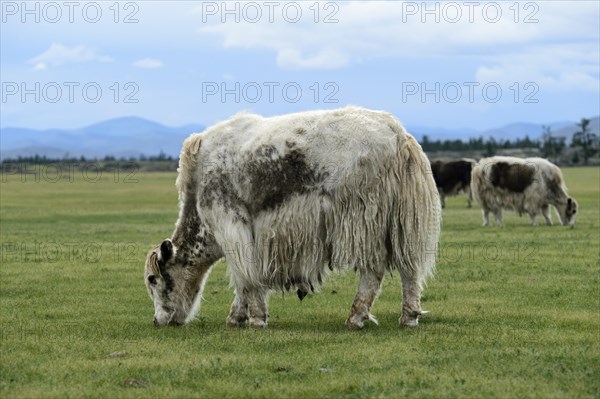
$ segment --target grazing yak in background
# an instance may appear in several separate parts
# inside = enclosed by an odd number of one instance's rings
[[[236,294],[227,319],[227,326],[266,327],[268,315],[268,295],[271,290],[296,290],[300,298],[319,287],[328,270],[349,268],[359,271],[359,285],[346,326],[350,329],[360,329],[366,320],[376,321],[369,311],[378,294],[385,272],[400,272],[403,290],[401,326],[416,326],[422,312],[420,298],[423,285],[434,269],[441,219],[441,210],[434,181],[429,171],[429,163],[420,146],[391,114],[353,107],[336,110],[306,112],[267,118],[243,112],[185,140],[181,153],[176,184],[179,194],[179,216],[173,234],[148,254],[145,266],[145,282],[155,308],[154,321],[156,325],[188,323],[198,311],[204,284],[214,262],[225,256]]]
[[[437,160],[431,163],[431,167],[433,176],[440,196],[442,208],[445,208],[445,199],[446,195],[450,196],[454,196],[462,192],[466,193],[468,197],[467,202],[469,209],[472,205],[472,196],[470,187],[471,179],[471,171],[476,162],[474,159],[463,158],[463,159],[449,161]]]
[[[557,166],[542,158],[519,158],[499,156],[481,159],[473,168],[471,182],[471,189],[475,199],[482,209],[484,226],[490,226],[488,217],[490,210],[494,214],[497,225],[503,226],[502,209],[511,209],[516,211],[520,214],[526,213],[530,215],[532,225],[537,225],[537,215],[541,212],[548,225],[552,225],[550,210],[550,204],[555,207],[561,224],[574,226],[577,209],[577,202],[568,195],[561,171]]]

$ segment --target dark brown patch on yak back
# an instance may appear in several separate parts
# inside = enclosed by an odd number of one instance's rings
[[[298,135],[302,135],[306,133],[306,129],[302,127],[299,127],[294,130],[294,133]]]
[[[236,220],[245,224],[250,223],[246,215],[276,208],[292,195],[301,194],[318,189],[326,177],[326,172],[318,173],[307,164],[305,155],[297,146],[295,142],[286,142],[286,152],[282,155],[277,148],[270,144],[264,144],[251,153],[245,156],[237,163],[242,168],[238,171],[229,171],[222,165],[217,166],[206,172],[204,176],[205,184],[199,198],[200,207],[212,207],[216,202],[228,212],[233,214]],[[248,201],[241,198],[232,181],[236,176],[247,182],[250,191]]]
[[[284,155],[274,159],[270,157],[260,157],[248,161],[246,172],[250,180],[251,194],[252,203],[250,208],[255,212],[276,208],[283,203],[286,199],[295,194],[303,194],[315,189],[322,178],[307,164],[305,155],[298,149],[292,149]]]
[[[278,152],[276,148],[272,145],[262,145],[256,149],[255,152],[256,156],[271,157],[274,153],[277,157],[278,153]]]
[[[520,164],[509,164],[505,162],[499,162],[492,165],[490,176],[490,181],[493,186],[505,189],[514,192],[522,192],[532,183],[535,170],[533,166]]]
[[[250,221],[243,215],[244,203],[237,193],[226,171],[222,167],[218,167],[208,172],[206,176],[207,182],[199,199],[199,203],[201,207],[212,207],[215,200],[228,212],[233,213],[236,220],[246,224]]]

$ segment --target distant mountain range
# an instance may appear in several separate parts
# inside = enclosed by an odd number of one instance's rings
[[[183,140],[193,132],[202,132],[206,126],[197,124],[175,127],[168,127],[152,121],[137,117],[122,117],[104,121],[78,129],[66,130],[60,129],[38,130],[7,127],[0,130],[0,159],[5,159],[38,155],[56,159],[57,158],[71,157],[102,158],[107,155],[123,158],[157,155],[161,152],[174,157],[178,156]],[[407,125],[407,130],[421,140],[425,134],[432,140],[460,139],[467,140],[472,137],[478,137],[514,140],[528,135],[531,139],[538,139],[542,133],[542,124],[513,123],[498,128],[481,131],[470,129],[449,129]],[[555,136],[565,137],[569,143],[573,134],[579,129],[573,121],[547,123]],[[590,130],[600,136],[600,116],[591,118]]]
[[[206,128],[202,125],[193,124],[179,127],[168,127],[158,123],[137,117],[123,117],[100,122],[80,129],[68,130],[53,129],[47,130],[39,130],[16,128],[4,128],[0,130],[0,158],[4,159],[24,156],[45,155],[50,158],[77,157],[84,156],[88,158],[102,158],[107,155],[126,158],[153,155],[157,155],[161,152],[174,157],[178,156],[183,140],[193,132],[201,132]]]

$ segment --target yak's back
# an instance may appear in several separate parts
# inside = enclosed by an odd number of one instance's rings
[[[241,113],[206,130],[203,140],[203,149],[208,153],[223,150],[226,146],[242,155],[258,154],[267,146],[271,146],[280,153],[284,153],[293,148],[304,151],[306,156],[313,162],[322,162],[334,159],[341,160],[350,160],[374,153],[392,152],[391,143],[396,146],[399,138],[405,138],[406,133],[398,121],[388,113],[369,110],[357,107],[346,107],[341,109],[303,112],[271,117],[263,117],[255,114]],[[270,151],[269,155],[274,158],[277,154]]]
[[[317,189],[330,191],[344,184],[349,179],[361,179],[376,172],[382,164],[395,157],[408,136],[401,124],[389,114],[355,107],[348,107],[337,110],[304,112],[267,118],[252,114],[239,114],[226,121],[208,129],[203,135],[199,163],[204,164],[203,173],[205,179],[217,169],[217,173],[228,177],[241,199],[254,202],[257,207],[262,209],[278,205],[292,193],[302,193]],[[264,198],[262,207],[260,198]]]
[[[507,191],[515,193],[521,193],[540,185],[544,186],[553,185],[563,187],[564,185],[561,171],[558,167],[545,159],[536,157],[528,158],[522,158],[503,156],[495,156],[481,159],[473,170],[473,178],[477,180],[478,185]]]

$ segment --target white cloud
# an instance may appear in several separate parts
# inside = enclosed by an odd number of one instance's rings
[[[161,60],[152,58],[145,58],[135,61],[132,65],[134,66],[146,69],[154,69],[163,67],[163,64]]]
[[[541,90],[557,90],[598,91],[600,87],[600,81],[598,77],[598,60],[600,56],[597,45],[589,44],[580,44],[576,45],[570,44],[560,44],[529,46],[526,52],[509,54],[491,57],[487,64],[479,67],[475,75],[476,80],[481,83],[494,82],[502,84],[508,87],[516,82],[521,85],[531,82],[537,84]]]
[[[413,58],[471,57],[484,59],[501,58],[507,54],[518,54],[529,59],[530,68],[542,69],[545,62],[538,62],[528,53],[533,45],[546,58],[556,47],[548,46],[563,42],[565,48],[574,43],[588,43],[597,47],[599,6],[596,2],[531,2],[527,3],[491,2],[489,9],[486,2],[438,2],[434,3],[414,2],[353,2],[334,2],[337,8],[324,9],[324,3],[320,3],[319,23],[315,23],[315,6],[312,2],[302,3],[302,19],[296,23],[285,22],[282,7],[274,9],[273,22],[268,21],[268,9],[263,9],[262,18],[257,22],[244,21],[244,6],[241,2],[239,23],[231,14],[202,15],[207,20],[197,31],[216,38],[223,47],[274,51],[276,64],[283,69],[330,69],[346,67],[364,60],[384,57]],[[559,69],[551,73],[568,75],[571,65],[565,61],[551,64]],[[333,11],[338,23],[323,23],[324,18]],[[460,18],[455,23],[458,13],[447,4],[459,5]],[[501,16],[497,22],[492,22],[497,15]],[[476,4],[471,10],[466,4]],[[500,7],[500,14],[496,13],[496,7]],[[250,19],[256,13],[248,13]]]
[[[97,54],[92,48],[82,45],[76,46],[71,48],[59,43],[52,43],[47,50],[28,61],[28,63],[34,65],[33,69],[38,70],[42,70],[48,67],[55,67],[70,63],[93,62],[110,62],[114,60],[111,57]]]

